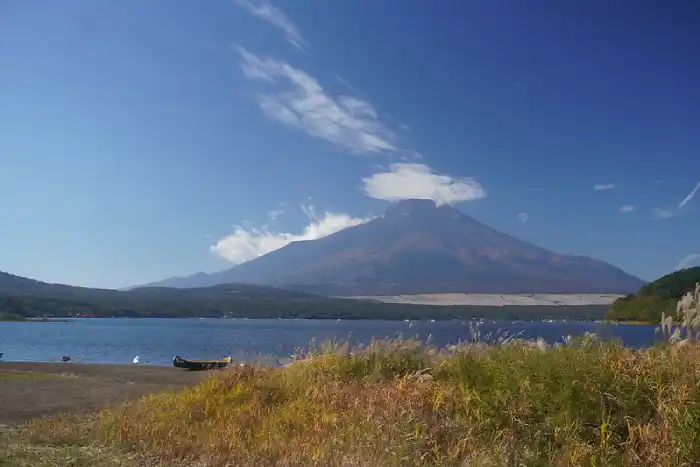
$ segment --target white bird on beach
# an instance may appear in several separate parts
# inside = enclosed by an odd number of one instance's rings
[[[138,364],[139,362],[140,357],[139,356],[135,356],[133,360],[134,365],[135,364]]]

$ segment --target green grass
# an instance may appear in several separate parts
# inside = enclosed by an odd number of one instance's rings
[[[246,367],[220,372],[193,388],[178,392],[149,396],[122,408],[105,410],[90,420],[54,420],[35,422],[30,428],[32,442],[52,446],[74,446],[103,453],[129,453],[128,465],[139,465],[135,459],[147,458],[162,465],[239,466],[587,466],[688,466],[700,464],[700,347],[692,345],[681,348],[669,346],[638,351],[588,340],[565,347],[543,349],[517,341],[504,346],[467,345],[439,352],[413,341],[376,342],[366,348],[353,350],[341,345],[310,353],[305,358],[285,368]]]

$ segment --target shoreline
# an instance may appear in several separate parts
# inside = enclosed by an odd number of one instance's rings
[[[442,315],[426,314],[420,317],[406,318],[404,314],[400,314],[393,317],[383,317],[364,316],[350,317],[346,316],[341,318],[331,317],[301,317],[297,318],[279,317],[231,317],[209,316],[78,316],[66,318],[28,319],[21,321],[0,321],[0,323],[24,323],[28,322],[47,323],[71,323],[80,320],[113,320],[117,319],[122,320],[157,319],[170,320],[220,320],[243,321],[247,320],[270,321],[278,320],[283,321],[383,321],[390,322],[413,321],[419,322],[424,321],[436,321],[440,322],[453,321],[471,321],[516,322],[570,322],[615,324],[614,321],[606,321],[601,318],[570,318],[553,315],[545,315],[541,318],[524,318],[508,319],[486,315],[476,315],[461,317],[454,317],[460,313],[456,313],[452,315]],[[549,306],[530,305],[482,306],[475,305],[472,307],[481,309],[488,308],[498,309],[507,308],[540,308]],[[550,308],[601,307],[606,305],[559,305]],[[453,305],[462,308],[470,308],[472,305]]]
[[[43,416],[64,413],[77,414],[90,412],[107,406],[142,397],[150,394],[192,386],[204,380],[211,373],[207,372],[189,372],[170,367],[151,365],[44,362],[14,362],[0,361],[0,425],[19,423]]]
[[[347,299],[366,300],[387,303],[413,305],[458,306],[501,307],[505,306],[524,307],[530,306],[541,307],[580,306],[605,306],[612,305],[614,301],[624,296],[620,294],[588,294],[584,293],[558,294],[539,293],[531,294],[494,294],[472,293],[445,293],[441,294],[424,294],[381,296],[368,296],[338,297]]]

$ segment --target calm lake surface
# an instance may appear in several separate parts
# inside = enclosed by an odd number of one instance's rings
[[[231,355],[237,360],[258,361],[274,364],[282,362],[299,347],[307,348],[313,338],[320,342],[328,339],[349,340],[353,343],[368,343],[373,338],[417,337],[425,342],[429,337],[435,346],[444,346],[471,339],[469,322],[452,321],[418,322],[359,320],[281,320],[163,319],[77,319],[71,322],[0,322],[0,349],[6,361],[58,361],[62,355],[70,355],[74,362],[95,363],[130,363],[137,354],[142,364],[171,365],[173,356],[178,355],[188,358],[215,358]],[[576,336],[590,330],[605,338],[619,338],[624,345],[635,347],[649,346],[659,337],[654,333],[655,326],[624,325],[572,322],[486,322],[481,325],[482,338],[490,333],[505,332],[529,339],[543,338],[552,344],[567,335]]]

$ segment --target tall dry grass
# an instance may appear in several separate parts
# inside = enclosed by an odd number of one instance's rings
[[[81,424],[36,423],[33,434],[53,442],[76,438],[139,454],[162,465],[233,466],[693,466],[700,465],[700,349],[690,333],[684,343],[637,350],[599,341],[591,334],[555,347],[514,338],[501,340],[499,345],[464,344],[440,351],[415,341],[376,341],[361,349],[338,343],[300,353],[295,363],[281,368],[246,366],[221,372],[195,387],[176,393],[154,395],[117,410],[108,410]],[[697,308],[700,295],[699,286],[679,307],[683,331],[697,332]]]
[[[634,350],[597,342],[543,349],[520,341],[499,347],[466,345],[439,352],[413,341],[376,342],[362,350],[316,353],[285,368],[243,367],[221,372],[196,387],[176,393],[153,395],[121,409],[102,412],[79,437],[143,455],[167,465],[234,466],[592,466],[691,466],[700,463],[700,367],[700,345]],[[77,424],[36,424],[35,434],[62,441],[76,435]]]

